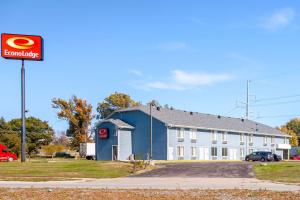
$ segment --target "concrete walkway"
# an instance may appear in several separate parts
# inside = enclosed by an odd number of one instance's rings
[[[277,191],[300,191],[300,186],[291,184],[273,183],[268,181],[264,181],[258,180],[254,178],[182,178],[178,177],[168,178],[149,178],[145,177],[141,178],[135,177],[128,177],[126,178],[104,179],[85,179],[74,181],[60,181],[38,182],[5,181],[0,181],[0,187],[11,188],[74,188],[97,189],[245,189],[256,190],[263,189]]]

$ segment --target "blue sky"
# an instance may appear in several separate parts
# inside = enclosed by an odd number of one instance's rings
[[[51,109],[51,99],[55,97],[68,98],[75,94],[91,103],[96,113],[96,104],[115,91],[127,93],[135,100],[146,103],[155,98],[162,104],[168,104],[184,110],[241,117],[246,114],[242,102],[246,97],[246,80],[251,80],[251,119],[275,126],[279,126],[292,118],[300,115],[300,91],[298,83],[300,79],[300,25],[300,5],[298,1],[158,1],[80,1],[52,0],[47,1],[19,0],[19,1],[0,1],[0,32],[42,35],[44,39],[44,62],[25,61],[26,79],[27,107],[29,114],[48,121],[57,130],[65,130],[67,123],[56,118],[55,110]],[[21,61],[0,58],[0,82],[1,88],[0,115],[8,119],[20,117],[20,73]]]

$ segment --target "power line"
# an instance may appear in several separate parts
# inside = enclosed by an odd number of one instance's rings
[[[292,115],[289,114],[285,115],[275,115],[271,116],[273,115],[265,116],[260,116],[256,117],[257,119],[266,118],[275,118],[290,117],[299,117],[300,115]]]
[[[296,97],[300,97],[300,94],[294,94],[296,95],[282,96],[275,97],[265,98],[255,100],[255,102],[268,101],[276,100],[279,99],[283,99]]]
[[[251,107],[259,107],[268,106],[279,105],[283,104],[296,103],[300,102],[300,100],[296,100],[292,101],[288,101],[282,102],[278,102],[266,104],[255,104],[253,105],[252,103]]]

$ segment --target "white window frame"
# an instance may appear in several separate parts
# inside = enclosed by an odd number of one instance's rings
[[[218,148],[216,147],[211,147],[211,157],[213,158],[217,158],[218,154]],[[213,152],[217,153],[214,155]],[[215,151],[212,150],[215,149]]]
[[[245,137],[244,133],[240,133],[240,142],[245,142]]]
[[[240,148],[240,158],[242,161],[245,157],[245,149],[244,148]]]
[[[191,148],[191,157],[194,157],[192,158],[197,157],[197,147],[193,146]]]
[[[249,143],[253,143],[253,134],[249,134]]]
[[[271,144],[275,144],[275,136],[271,136]]]
[[[266,145],[267,145],[267,136],[264,136],[263,139],[263,144]]]
[[[222,147],[222,159],[227,160],[228,158],[228,148],[226,147]],[[223,155],[224,152],[226,152],[226,155]],[[227,151],[224,151],[225,150]]]
[[[195,130],[190,130],[190,139],[192,140],[196,140],[197,138],[197,131]]]
[[[210,132],[212,133],[212,141],[217,141],[217,132],[215,131]]]
[[[184,130],[182,129],[177,129],[177,139],[184,139]]]
[[[249,148],[249,154],[253,153],[254,151],[254,149],[253,148]]]
[[[288,144],[287,139],[288,138],[284,137],[284,144]]]
[[[271,151],[274,155],[276,152],[276,150],[275,149],[271,149]]]
[[[177,152],[177,157],[184,158],[184,146],[177,146],[177,151],[176,154]]]
[[[221,133],[221,136],[222,142],[227,142],[227,132],[222,132],[224,131],[218,133]]]

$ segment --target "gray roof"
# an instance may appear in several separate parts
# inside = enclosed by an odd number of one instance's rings
[[[156,107],[152,107],[152,116],[157,119],[169,126],[204,129],[237,132],[251,133],[267,135],[276,135],[285,136],[289,137],[289,135],[283,133],[275,128],[269,126],[261,123],[250,120],[238,118],[227,117],[215,115],[199,113],[195,112],[190,112],[179,110],[173,110],[164,108],[160,108],[159,111]],[[143,112],[149,114],[150,112],[149,106],[144,106],[142,105],[140,106],[124,109],[117,111],[118,112],[124,112],[138,110]]]
[[[108,122],[114,124],[119,128],[121,128],[134,129],[134,127],[119,119],[113,119],[109,118],[111,119],[106,119],[100,122],[100,124],[106,122]]]

